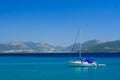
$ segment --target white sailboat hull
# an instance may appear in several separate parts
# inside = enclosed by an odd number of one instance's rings
[[[97,66],[96,62],[91,63],[78,61],[70,61],[69,64],[70,62],[70,66],[77,67],[96,67]]]

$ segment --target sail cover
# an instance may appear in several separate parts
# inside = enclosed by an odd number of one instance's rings
[[[89,63],[92,63],[96,60],[93,58],[88,57],[86,58],[81,58],[81,60]]]
[[[86,58],[85,60],[89,63],[92,63],[96,60],[93,58]]]

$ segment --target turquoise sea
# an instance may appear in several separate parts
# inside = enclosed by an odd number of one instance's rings
[[[0,80],[120,80],[120,58],[110,58],[105,57],[97,58],[96,59],[98,63],[103,63],[107,65],[108,66],[102,67],[70,67],[68,63],[68,61],[71,59],[67,57],[36,57],[28,56],[30,57],[24,56],[0,56]]]

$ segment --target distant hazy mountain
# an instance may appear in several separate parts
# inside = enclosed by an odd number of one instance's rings
[[[113,41],[109,41],[105,42],[104,43],[98,40],[91,40],[84,42],[82,45],[82,52],[120,52],[120,40]],[[75,46],[73,45],[70,46],[65,49],[64,51],[70,52],[71,51],[75,52],[79,52],[80,48],[79,49],[80,45],[79,43],[76,43]]]
[[[82,43],[81,47],[82,45],[82,51],[88,48],[102,43],[101,41],[97,40],[89,40],[87,41],[83,43]],[[64,51],[66,51],[71,52],[69,51],[78,52],[80,49],[80,43],[76,43],[66,48]]]
[[[36,53],[36,52],[40,53],[49,52],[47,53],[54,52],[79,52],[80,48],[80,43],[77,43],[67,47],[55,46],[52,45],[48,43],[44,43],[28,42],[0,42],[0,53]],[[87,41],[83,43],[82,44],[82,52],[120,52],[120,40],[112,41],[102,42],[98,40],[91,40]]]
[[[57,52],[61,51],[62,47],[56,47],[47,43],[43,43],[29,42],[3,42],[5,43],[0,43],[0,52],[3,53],[14,53],[21,52],[25,53],[32,52],[30,53],[41,52]]]
[[[103,43],[101,41],[97,40],[89,40],[87,41],[82,44],[82,48],[85,48],[97,45]]]
[[[120,40],[115,40],[117,41],[110,41],[98,44],[90,47],[90,46],[83,50],[83,51],[88,52],[120,52]]]

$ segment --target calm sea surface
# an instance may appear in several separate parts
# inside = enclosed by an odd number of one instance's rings
[[[96,59],[98,63],[103,63],[107,65],[108,66],[102,67],[70,67],[68,63],[68,61],[71,59],[68,57],[36,57],[28,56],[30,57],[24,56],[0,56],[0,80],[120,80],[120,58],[110,58],[105,57],[97,58]]]

